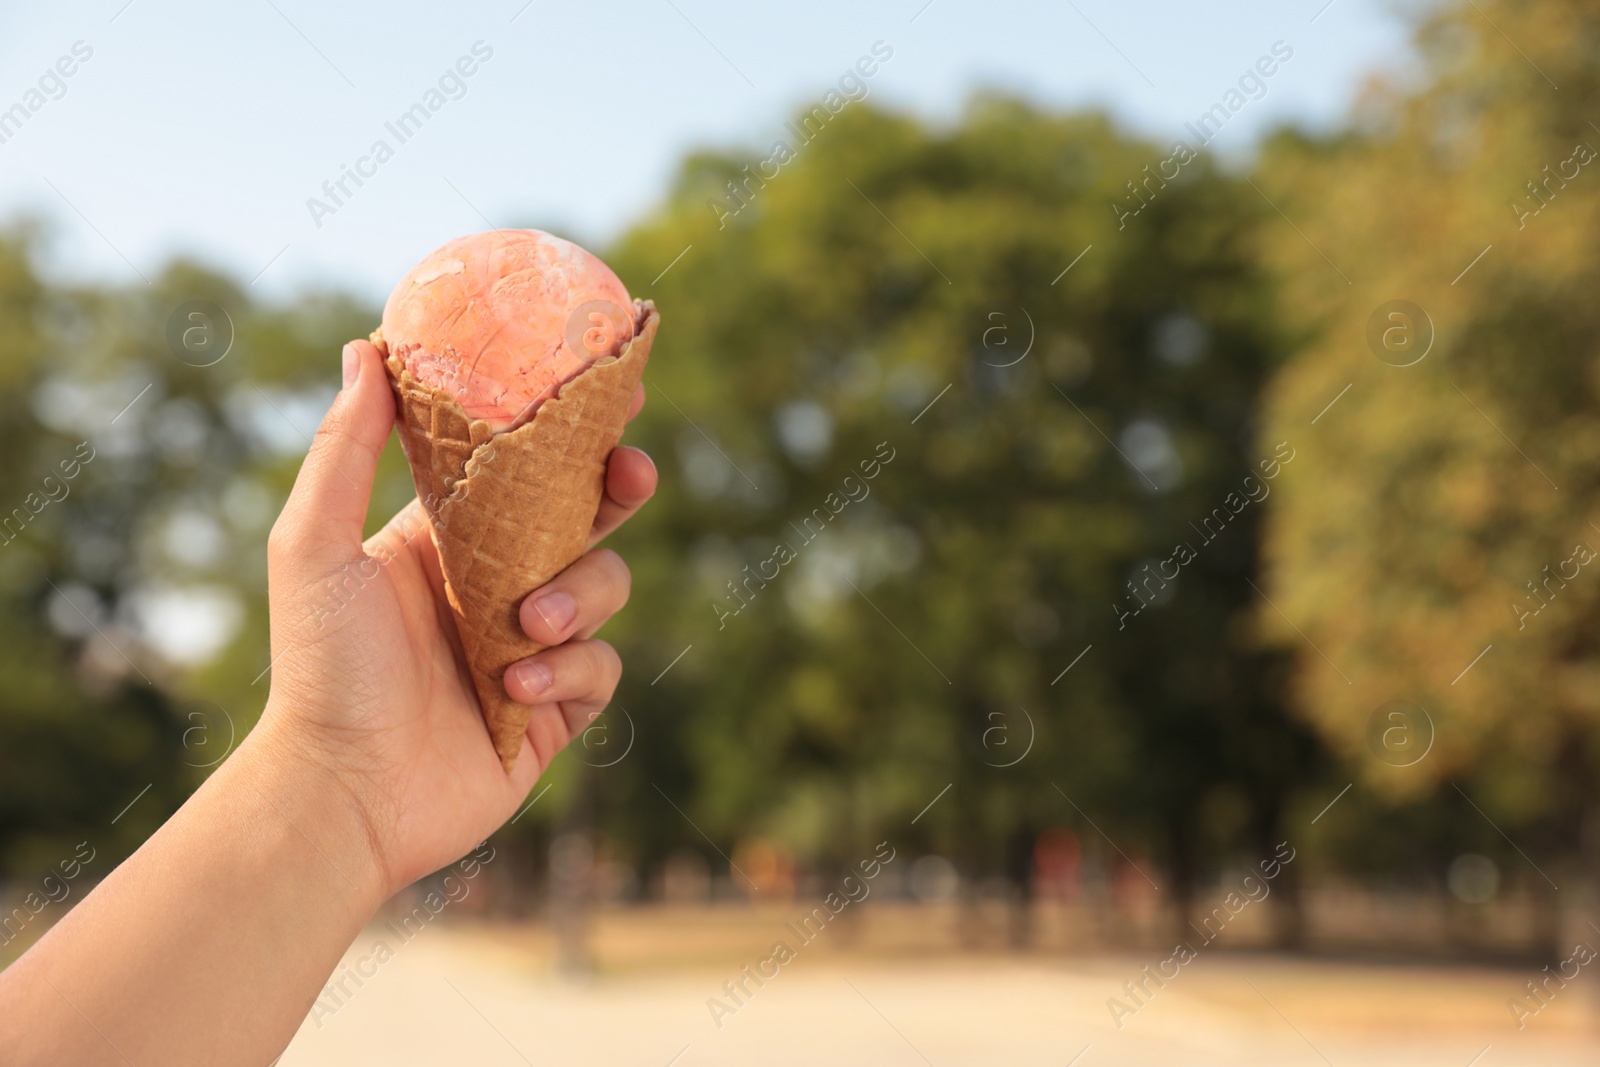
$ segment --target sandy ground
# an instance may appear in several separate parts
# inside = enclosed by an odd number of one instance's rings
[[[1479,1067],[1589,1065],[1600,1061],[1600,979],[1586,971],[1519,1031],[1505,1003],[1532,974],[1513,968],[1381,965],[1248,953],[1202,955],[1117,1027],[1106,1002],[1160,954],[910,956],[805,947],[718,1026],[707,1004],[760,950],[677,963],[603,967],[595,977],[563,980],[550,966],[548,940],[524,928],[441,924],[403,944],[382,927],[369,929],[347,955],[343,992],[326,995],[280,1061],[286,1067],[457,1063],[675,1066],[721,1064],[1020,1065],[1330,1065],[1334,1067]],[[395,952],[379,964],[374,948],[382,940]]]

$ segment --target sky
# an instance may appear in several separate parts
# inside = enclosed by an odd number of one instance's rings
[[[801,5],[739,5],[701,0],[513,0],[320,4],[305,0],[98,0],[73,4],[12,6],[0,19],[0,110],[42,102],[0,145],[0,221],[31,215],[49,223],[42,266],[54,276],[143,286],[175,255],[191,256],[231,273],[267,299],[338,288],[378,302],[414,262],[455,235],[492,227],[534,224],[599,248],[652,210],[687,152],[703,147],[765,148],[795,110],[812,105],[873,47],[893,52],[866,81],[870,100],[941,123],[955,119],[974,88],[1001,88],[1055,108],[1106,108],[1131,130],[1168,140],[1224,95],[1260,57],[1292,52],[1216,139],[1212,150],[1244,159],[1263,132],[1286,121],[1323,129],[1339,122],[1368,73],[1406,65],[1408,28],[1391,0],[1230,0],[1226,5],[1155,0],[817,0]],[[438,105],[403,141],[387,127],[417,103]],[[358,164],[369,174],[334,200],[322,187]],[[380,139],[392,150],[379,162],[372,150]]]

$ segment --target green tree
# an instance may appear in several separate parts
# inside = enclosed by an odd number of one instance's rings
[[[0,860],[12,874],[28,878],[50,867],[86,836],[97,850],[99,875],[144,839],[252,726],[267,695],[263,541],[332,387],[339,343],[370,328],[371,313],[339,298],[306,297],[288,308],[262,307],[229,279],[192,263],[176,262],[146,286],[46,286],[30,268],[32,233],[20,230],[0,242],[0,299],[6,310],[4,418],[0,423],[9,461],[0,472],[8,525],[0,546],[0,667],[9,695],[0,711]],[[403,465],[391,463],[386,492],[392,506]],[[193,663],[183,646],[217,654]]]
[[[636,778],[610,824],[647,860],[697,834],[656,793],[667,792],[726,853],[746,833],[778,835],[821,864],[846,863],[883,835],[952,854],[973,878],[1001,873],[1024,887],[1032,839],[1046,825],[1074,825],[1110,858],[1089,817],[1126,851],[1159,857],[1181,915],[1199,878],[1238,851],[1269,847],[1298,778],[1315,763],[1316,747],[1280,710],[1281,656],[1257,649],[1249,626],[1259,504],[1250,506],[1210,545],[1192,530],[1273,453],[1254,433],[1255,396],[1277,350],[1270,288],[1255,262],[1254,236],[1264,211],[1251,189],[1195,158],[1132,219],[1127,185],[1173,152],[1118,134],[1102,116],[1052,117],[1011,99],[981,96],[950,132],[854,104],[774,171],[767,153],[703,153],[688,161],[661,213],[629,234],[612,259],[633,291],[662,305],[665,325],[649,374],[653,399],[632,434],[677,470],[623,540],[636,574],[634,605],[615,629],[635,673],[623,685],[648,754],[620,772]],[[1131,620],[1130,582],[1186,539],[1197,549],[1164,603]],[[798,526],[882,448],[895,456],[813,541]],[[797,557],[746,585],[781,542]],[[913,827],[912,819],[949,784],[951,793]],[[1033,730],[1028,758],[1004,767]]]
[[[1445,4],[1420,24],[1416,39],[1426,72],[1421,89],[1376,80],[1360,103],[1354,130],[1325,140],[1285,133],[1266,152],[1260,185],[1300,230],[1277,226],[1270,253],[1304,344],[1272,384],[1267,412],[1275,434],[1305,441],[1304,460],[1283,486],[1267,542],[1271,593],[1288,621],[1263,611],[1264,624],[1296,657],[1296,703],[1363,782],[1390,805],[1431,806],[1449,818],[1409,816],[1410,848],[1373,844],[1393,819],[1352,805],[1322,827],[1351,853],[1408,851],[1396,864],[1431,864],[1464,846],[1502,856],[1522,883],[1544,890],[1547,881],[1499,840],[1498,825],[1555,877],[1597,816],[1597,585],[1589,569],[1568,563],[1579,543],[1600,547],[1593,502],[1600,461],[1595,365],[1597,255],[1587,237],[1596,224],[1597,75],[1591,58],[1600,20],[1592,5],[1562,0]],[[1432,727],[1386,716],[1369,735],[1374,715],[1395,699],[1425,708]],[[1433,741],[1422,761],[1396,768],[1421,751],[1407,737]],[[1396,299],[1421,307],[1392,318]]]

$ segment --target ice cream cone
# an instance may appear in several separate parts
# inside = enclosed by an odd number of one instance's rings
[[[619,440],[660,319],[651,302],[634,302],[638,329],[622,354],[594,362],[539,405],[531,421],[498,435],[484,421],[468,418],[458,398],[417,379],[385,346],[380,329],[372,338],[383,352],[398,402],[398,429],[420,499],[430,517],[452,612],[491,738],[507,772],[516,762],[532,708],[509,699],[502,680],[507,667],[543,648],[524,635],[519,620],[520,603],[528,595],[581,557],[603,494],[607,459]]]

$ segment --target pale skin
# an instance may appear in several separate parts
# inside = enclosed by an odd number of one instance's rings
[[[0,976],[0,1046],[11,1064],[269,1065],[288,1045],[341,956],[382,904],[401,888],[465,855],[514,814],[549,761],[607,705],[621,674],[617,653],[591,635],[627,601],[629,572],[616,553],[593,547],[654,494],[657,472],[644,452],[620,447],[610,455],[605,494],[584,557],[522,603],[519,617],[528,636],[548,648],[506,672],[507,694],[534,708],[518,762],[508,776],[492,746],[459,653],[432,538],[415,500],[372,539],[361,541],[378,458],[394,422],[394,404],[380,356],[368,342],[352,342],[344,351],[345,385],[325,419],[268,543],[272,654],[271,690],[260,723],[168,822]],[[343,609],[318,619],[327,579],[370,558],[384,562]]]

